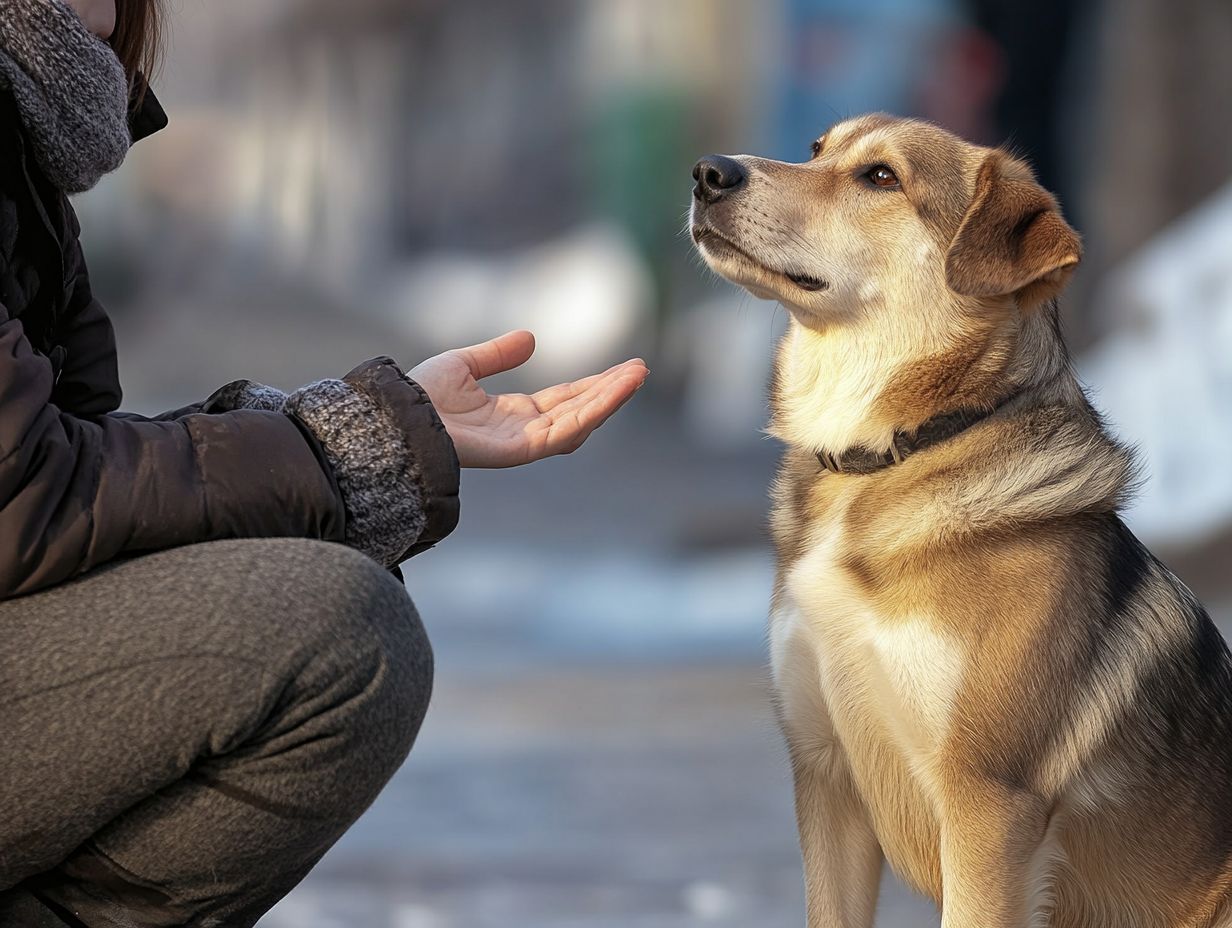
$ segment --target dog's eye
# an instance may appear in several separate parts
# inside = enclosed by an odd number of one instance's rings
[[[873,185],[884,188],[896,188],[900,186],[900,182],[895,174],[890,168],[885,165],[877,165],[872,168],[864,175]]]
[[[822,141],[820,139],[813,141],[810,148],[812,157],[815,158],[819,156],[822,150]]]

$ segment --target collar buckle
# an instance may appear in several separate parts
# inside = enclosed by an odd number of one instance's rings
[[[841,458],[837,458],[833,455],[826,451],[817,451],[817,458],[824,469],[832,473],[842,473]]]
[[[900,432],[896,432],[892,438],[891,444],[887,454],[889,458],[887,462],[887,466],[891,464],[901,464],[905,458],[913,449],[914,440]],[[900,439],[905,446],[900,448]]]

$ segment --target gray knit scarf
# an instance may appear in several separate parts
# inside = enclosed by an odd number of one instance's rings
[[[92,188],[99,178],[120,166],[132,144],[128,119],[128,86],[124,70],[109,44],[89,32],[74,10],[60,0],[0,0],[0,87],[7,87],[14,97],[37,160],[48,180],[67,193],[78,193]]]

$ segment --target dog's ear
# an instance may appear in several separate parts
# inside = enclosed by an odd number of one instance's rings
[[[1028,309],[1059,294],[1083,255],[1080,237],[1063,219],[1056,199],[1035,181],[1006,177],[1005,169],[1006,154],[996,151],[987,156],[977,176],[974,198],[951,244],[945,266],[947,285],[958,294],[983,297],[1016,294],[1021,308]]]

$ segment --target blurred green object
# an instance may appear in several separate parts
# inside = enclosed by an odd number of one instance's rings
[[[690,101],[684,90],[667,83],[641,83],[616,87],[598,104],[592,129],[590,162],[583,167],[597,214],[618,224],[631,238],[651,269],[655,284],[656,315],[661,322],[667,310],[670,269],[676,249],[672,246],[683,227],[689,204],[688,173],[696,153],[690,151]]]

